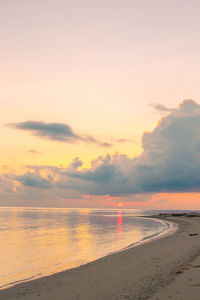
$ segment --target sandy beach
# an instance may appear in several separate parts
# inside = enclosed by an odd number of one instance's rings
[[[124,299],[128,300],[135,299],[152,299],[156,300],[173,299],[177,300],[182,299],[200,299],[200,217],[175,216],[163,215],[158,218],[178,223],[179,227],[178,231],[171,235],[157,240],[104,257],[98,260],[80,267],[17,285],[8,289],[0,290],[0,300],[14,299],[27,300],[41,299],[44,300],[50,299],[65,300],[112,300]]]

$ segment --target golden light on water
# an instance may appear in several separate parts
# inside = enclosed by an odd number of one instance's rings
[[[87,209],[59,209],[37,208],[0,208],[0,225],[2,229],[0,237],[0,287],[16,281],[39,277],[78,266],[106,255],[111,252],[117,251],[128,245],[141,239],[144,234],[141,218],[136,222],[141,222],[134,227],[135,218],[126,217],[130,214],[130,210],[119,210],[113,209],[109,210]]]

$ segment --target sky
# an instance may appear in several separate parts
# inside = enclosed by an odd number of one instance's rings
[[[0,78],[1,82],[0,99],[0,124],[1,144],[0,167],[0,206],[94,207],[113,207],[159,209],[200,209],[200,149],[200,105],[199,80],[200,76],[199,1],[171,0],[167,1],[129,0],[76,1],[52,0],[35,1],[25,0],[8,0],[0,2],[0,38],[1,42],[0,61]]]

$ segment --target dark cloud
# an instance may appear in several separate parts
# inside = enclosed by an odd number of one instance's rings
[[[78,158],[80,157],[75,157],[77,158],[74,158],[72,162],[69,167],[69,168],[76,169],[77,169],[83,165],[83,162]]]
[[[110,147],[113,145],[111,144],[106,142],[102,142],[89,135],[79,135],[75,133],[69,125],[61,123],[47,123],[36,121],[26,121],[24,122],[16,123],[8,125],[16,129],[21,130],[28,131],[41,138],[56,141],[68,143],[73,143],[78,141],[82,141],[88,143],[92,143],[102,147]]]
[[[77,139],[78,137],[73,131],[69,125],[58,123],[47,123],[35,121],[25,121],[27,122],[15,123],[10,125],[15,128],[20,130],[31,131],[34,135],[52,140],[59,141],[64,141],[69,142],[73,140],[73,139]]]
[[[30,187],[44,189],[52,188],[53,186],[53,182],[48,179],[45,178],[37,174],[29,173],[27,173],[20,176],[16,176],[14,179],[20,182],[25,186]]]
[[[75,158],[73,162],[66,168],[48,167],[32,167],[31,172],[14,178],[26,186],[37,187],[45,189],[50,188],[57,189],[57,193],[65,193],[66,197],[68,192],[72,195],[72,190],[76,193],[91,195],[100,195],[123,196],[131,201],[147,201],[144,199],[149,199],[149,196],[143,198],[137,195],[151,195],[154,193],[187,192],[200,192],[200,105],[191,100],[185,100],[180,104],[179,108],[173,110],[165,117],[160,121],[158,126],[151,132],[145,132],[142,139],[143,153],[137,157],[132,159],[124,155],[116,154],[112,156],[100,157],[93,161],[90,168],[82,168],[82,163],[79,158]],[[48,175],[44,178],[42,175],[45,170]]]
[[[84,171],[83,173],[81,172],[68,172],[66,173],[69,177],[74,178],[82,179],[82,180],[94,182],[102,182],[102,183],[106,182],[107,183],[114,179],[113,178],[115,174],[115,165],[103,164],[94,170]]]

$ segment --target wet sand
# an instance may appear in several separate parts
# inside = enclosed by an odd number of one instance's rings
[[[179,227],[177,232],[169,236],[132,248],[105,257],[77,268],[69,270],[28,282],[0,291],[0,299],[5,300],[9,299],[32,300],[38,299],[47,300],[53,299],[60,300],[115,300],[124,299],[128,300],[143,299],[150,299],[159,300],[172,299],[176,300],[183,299],[187,300],[200,299],[200,217],[175,216],[163,215],[157,218],[178,223]],[[189,235],[197,232],[199,235]]]

